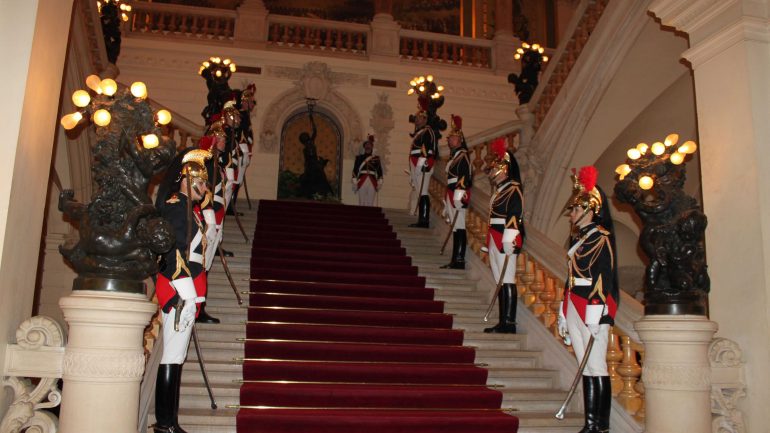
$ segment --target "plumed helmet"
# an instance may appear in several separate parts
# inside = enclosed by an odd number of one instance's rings
[[[458,136],[462,139],[464,139],[464,135],[462,129],[462,118],[458,115],[450,114],[450,131],[447,137]]]
[[[572,194],[565,206],[565,211],[574,207],[579,207],[586,211],[590,210],[595,215],[600,215],[604,204],[602,194],[597,186],[598,170],[593,166],[585,166],[576,171],[573,167],[571,176],[573,183],[573,189]]]
[[[184,154],[182,161],[182,169],[180,173],[180,177],[188,175],[192,178],[202,179],[204,182],[208,181],[208,174],[205,165],[205,161],[213,157],[210,151],[202,149],[193,149]]]
[[[485,170],[491,178],[497,177],[501,171],[506,171],[506,179],[521,185],[521,178],[518,164],[513,154],[507,147],[507,143],[505,137],[501,137],[494,140],[490,145],[490,152],[491,158],[488,162]]]

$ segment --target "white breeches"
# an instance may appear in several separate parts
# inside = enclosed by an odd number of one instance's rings
[[[458,214],[457,219],[453,228],[453,231],[466,229],[465,220],[466,212],[467,208],[455,208],[452,200],[445,197],[444,202],[444,210],[447,221],[450,225],[454,219],[456,213]]]
[[[594,343],[583,373],[584,376],[608,376],[608,371],[606,357],[608,342],[608,338],[610,325],[606,324],[601,324],[598,336],[594,337]],[[566,319],[568,330],[572,344],[578,363],[583,359],[591,334],[588,328],[581,318],[570,298],[568,303]]]
[[[193,323],[185,330],[180,332],[174,331],[174,324],[175,308],[172,308],[169,314],[162,312],[163,353],[160,364],[183,364],[186,358],[192,332]]]
[[[377,194],[377,191],[374,186],[370,178],[368,176],[367,178],[358,190],[357,192],[359,205],[364,206],[374,206]]]
[[[431,177],[432,177],[433,169],[427,172],[422,172],[420,166],[414,166],[411,164],[409,164],[410,170],[410,182],[413,190],[417,191],[422,184],[422,188],[419,192],[419,196],[428,195],[429,186]],[[423,180],[423,175],[424,177],[424,183]]]
[[[490,266],[496,283],[499,281],[501,272],[503,270],[506,254],[499,251],[492,238],[490,236],[488,250]],[[515,282],[517,254],[512,254],[509,259],[508,262],[503,279],[503,284],[514,284]]]

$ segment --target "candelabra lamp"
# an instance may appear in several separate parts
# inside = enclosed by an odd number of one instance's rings
[[[651,145],[642,143],[628,150],[626,162],[616,168],[619,179],[614,188],[616,196],[621,202],[630,204],[642,221],[643,226],[640,236],[640,246],[649,259],[644,281],[645,297],[645,314],[680,315],[684,314],[707,315],[707,296],[710,286],[705,255],[704,236],[708,220],[696,200],[683,191],[686,173],[684,162],[698,149],[695,141],[687,141],[677,147],[678,134],[671,134],[662,142],[656,142]]]
[[[123,3],[119,0],[102,0],[97,2],[97,6],[100,18],[108,61],[113,64],[117,62],[120,52],[122,40],[120,26],[122,22],[128,21],[129,15],[132,9],[130,5]]]
[[[549,58],[544,53],[544,48],[537,43],[531,44],[524,41],[514,54],[514,59],[521,61],[521,73],[518,75],[514,73],[509,74],[508,79],[509,83],[514,84],[516,93],[519,99],[520,104],[525,104],[530,101],[539,83],[539,76],[543,64],[548,62]]]
[[[427,123],[433,130],[436,135],[436,139],[442,138],[440,132],[447,129],[447,122],[439,117],[437,110],[443,106],[445,99],[442,93],[445,89],[443,85],[438,84],[433,75],[429,75],[415,77],[409,82],[410,87],[407,92],[408,95],[416,94],[418,99],[418,110],[426,111],[427,117]],[[409,122],[414,124],[414,115],[409,115]]]
[[[165,110],[154,111],[146,99],[148,93],[144,83],[136,82],[128,88],[120,89],[114,80],[91,75],[86,80],[86,84],[92,91],[78,90],[72,94],[72,100],[78,110],[62,117],[61,123],[68,131],[83,123],[95,130],[96,141],[90,150],[93,157],[91,168],[95,189],[89,204],[76,202],[72,189],[60,192],[59,209],[79,228],[79,238],[75,243],[61,246],[60,251],[78,274],[73,285],[74,290],[98,290],[137,293],[144,293],[144,280],[158,271],[157,255],[166,251],[174,244],[174,234],[169,224],[159,216],[148,194],[148,185],[151,177],[166,169],[177,151],[174,140],[162,135],[160,127],[171,122],[171,114]]]

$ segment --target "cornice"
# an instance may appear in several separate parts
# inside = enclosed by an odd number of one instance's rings
[[[690,35],[739,2],[741,0],[654,0],[648,9],[651,12],[660,19],[663,25],[673,27]]]
[[[743,17],[743,18],[719,32],[709,37],[683,53],[683,57],[689,61],[692,65],[694,70],[718,54],[738,43],[747,41],[752,42],[759,42],[767,44],[770,40],[770,26],[768,22],[762,18],[750,17]]]

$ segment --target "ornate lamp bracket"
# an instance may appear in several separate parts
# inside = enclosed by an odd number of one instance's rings
[[[51,413],[42,410],[58,406],[61,402],[61,392],[58,386],[58,380],[63,376],[64,334],[59,324],[52,319],[44,316],[35,316],[24,321],[16,331],[17,344],[8,344],[6,348],[6,360],[3,374],[2,385],[11,389],[13,393],[13,402],[0,423],[0,433],[16,433],[29,428],[42,433],[55,433],[58,429],[58,418]],[[35,386],[29,378],[40,378]]]

